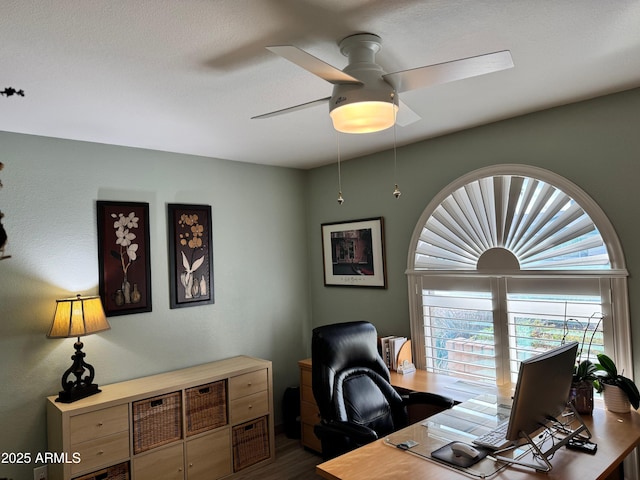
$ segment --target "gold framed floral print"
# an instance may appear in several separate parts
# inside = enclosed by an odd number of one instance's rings
[[[211,207],[206,205],[168,204],[169,261],[170,279],[170,309],[214,303]]]

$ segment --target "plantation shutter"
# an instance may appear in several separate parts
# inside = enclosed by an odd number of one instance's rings
[[[548,183],[532,178],[513,175],[501,175],[479,179],[463,186],[444,199],[435,209],[422,228],[415,251],[414,266],[415,270],[475,270],[482,254],[492,248],[503,248],[511,252],[517,259],[521,270],[535,270],[564,269],[579,270],[610,268],[609,258],[602,238],[591,218],[571,197]]]
[[[451,375],[475,381],[496,383],[496,337],[494,328],[493,299],[490,279],[460,279],[450,282],[425,278],[421,295],[422,309],[422,319],[425,342],[425,368],[429,371]]]
[[[603,333],[605,312],[610,311],[608,290],[605,295],[601,294],[601,283],[598,278],[538,279],[515,278],[506,280],[508,330],[509,334],[511,382],[516,381],[519,362],[525,359],[569,341],[577,341],[581,344],[579,348],[583,359],[587,359],[587,353],[592,361],[597,361],[596,354],[604,351],[604,340]]]

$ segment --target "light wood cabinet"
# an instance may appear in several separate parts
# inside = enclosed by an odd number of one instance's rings
[[[313,394],[312,387],[312,374],[311,359],[306,359],[298,362],[300,373],[300,412],[301,434],[301,441],[303,446],[321,454],[322,449],[320,441],[314,432],[314,426],[320,422],[320,413]]]
[[[50,480],[69,480],[88,477],[94,472],[121,464],[128,464],[131,480],[215,480],[273,461],[275,453],[273,420],[272,362],[245,356],[240,356],[220,361],[100,387],[103,392],[69,404],[55,402],[55,397],[47,397],[48,450],[64,455],[70,461],[48,465]],[[263,427],[258,439],[243,434],[246,422],[257,422]],[[154,429],[170,431],[166,440],[156,438],[155,431],[150,440],[139,437]],[[206,396],[215,392],[222,404],[213,411],[206,402]],[[172,411],[166,415],[160,410],[167,409],[170,397]],[[149,420],[149,415],[156,415],[151,425],[141,425]],[[261,454],[254,458],[247,452],[259,450]],[[145,448],[136,448],[143,443]]]
[[[138,480],[156,480],[161,478],[168,480],[182,480],[185,478],[184,471],[184,453],[182,444],[174,444],[167,447],[156,449],[150,452],[133,458],[132,477]]]
[[[188,480],[201,479],[215,479],[223,477],[232,473],[231,465],[232,463],[231,444],[230,440],[229,429],[225,428],[224,430],[206,436],[202,436],[186,442],[187,476]]]
[[[126,404],[102,409],[92,412],[71,417],[69,421],[70,435],[74,442],[81,443],[87,441],[122,432],[128,432],[129,425],[128,416],[128,408]]]
[[[71,445],[71,451],[77,455],[81,460],[81,462],[71,464],[71,473],[74,475],[87,471],[91,471],[106,465],[118,463],[128,457],[128,432],[122,432],[120,433],[98,438],[89,441]]]
[[[266,391],[264,391],[237,399],[231,402],[231,422],[235,424],[249,420],[257,416],[266,414],[268,411],[269,401],[268,396]]]
[[[267,390],[268,386],[268,381],[266,373],[264,370],[257,371],[231,378],[229,382],[230,386],[230,392],[229,396],[232,401],[239,398],[255,393]]]

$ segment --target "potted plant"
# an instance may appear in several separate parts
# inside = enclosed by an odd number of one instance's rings
[[[592,414],[594,405],[593,391],[597,384],[598,378],[596,374],[597,368],[595,363],[590,360],[592,345],[596,334],[604,316],[599,314],[594,313],[589,319],[588,323],[583,329],[581,342],[573,372],[572,384],[570,394],[570,400],[579,414]],[[594,316],[599,317],[597,322],[591,333],[586,349],[586,353],[584,352],[590,325]],[[582,326],[582,323],[575,319],[570,319],[577,323]]]
[[[598,354],[597,356],[599,363],[595,365],[597,379],[594,384],[598,392],[603,392],[605,407],[612,412],[621,413],[628,413],[630,404],[636,411],[640,406],[640,393],[637,387],[633,381],[619,373],[615,364],[611,358],[604,354]]]
[[[597,368],[595,364],[589,360],[579,360],[574,368],[570,396],[570,400],[579,414],[592,414],[594,403],[593,391],[598,379],[596,375]]]

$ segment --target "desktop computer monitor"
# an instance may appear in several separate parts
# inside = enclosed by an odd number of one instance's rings
[[[573,369],[575,365],[578,346],[578,342],[570,342],[521,362],[506,435],[507,440],[515,441],[522,437],[521,432],[531,435],[542,428],[548,423],[550,418],[555,418],[563,412],[567,405],[572,381]]]

